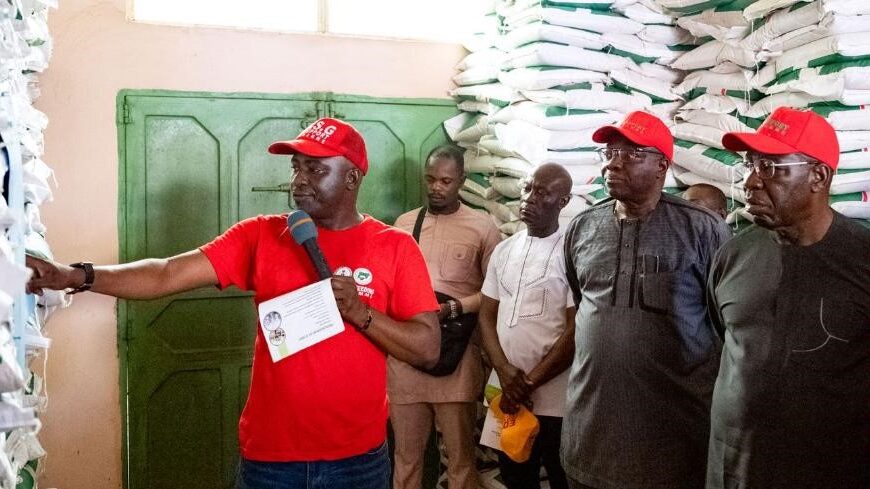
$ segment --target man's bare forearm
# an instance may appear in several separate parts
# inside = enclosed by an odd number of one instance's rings
[[[152,299],[218,283],[216,273],[205,255],[199,249],[169,258],[145,259],[125,264],[101,266],[94,266],[94,279],[91,291],[125,299]],[[35,291],[44,288],[59,290],[78,287],[85,282],[84,270],[28,257],[28,264],[34,271],[34,275],[28,285],[28,290]]]
[[[440,353],[440,328],[435,313],[429,312],[417,315],[405,322],[395,320],[384,314],[371,309],[372,321],[368,328],[363,331],[365,335],[380,348],[392,356],[404,362],[423,368],[431,368],[437,363]]]

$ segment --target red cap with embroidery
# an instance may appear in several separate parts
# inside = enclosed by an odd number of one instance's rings
[[[330,118],[321,118],[306,128],[294,140],[273,142],[267,150],[273,154],[301,154],[318,158],[323,157],[344,156],[356,166],[366,175],[368,168],[367,154],[364,139],[353,126],[341,120]]]
[[[772,155],[780,155],[796,153],[803,153],[836,170],[838,165],[840,152],[836,132],[832,126],[821,116],[809,110],[801,110],[785,107],[779,107],[771,114],[754,133],[729,132],[724,135],[721,141],[724,147],[733,151],[746,151],[750,150],[760,153]]]
[[[634,144],[656,148],[671,161],[673,157],[673,137],[667,126],[657,117],[647,112],[636,111],[627,115],[625,119],[617,126],[604,126],[593,132],[592,140],[598,143],[607,143],[617,134],[622,135]]]

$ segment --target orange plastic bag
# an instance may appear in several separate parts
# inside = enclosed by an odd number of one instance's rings
[[[502,425],[500,442],[502,450],[511,460],[519,463],[526,462],[530,457],[533,443],[539,431],[539,423],[535,415],[524,406],[520,406],[518,411],[514,414],[506,414],[500,410],[501,393],[492,399],[490,406],[496,418],[500,420]]]

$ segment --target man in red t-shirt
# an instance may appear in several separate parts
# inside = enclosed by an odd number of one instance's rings
[[[388,408],[386,389],[386,353],[411,364],[430,368],[437,361],[440,344],[436,301],[422,254],[410,235],[357,211],[357,194],[368,166],[364,140],[352,126],[340,120],[323,118],[308,127],[295,140],[272,143],[270,153],[292,155],[292,195],[298,207],[308,213],[318,228],[318,244],[335,273],[330,282],[346,330],[274,363],[268,349],[268,340],[257,328],[250,393],[239,423],[241,459],[237,489],[316,487],[335,489],[387,489],[391,472],[385,443]],[[256,305],[318,281],[317,272],[302,247],[296,244],[287,230],[286,214],[247,218],[199,249],[169,258],[142,260],[127,264],[95,267],[88,262],[69,266],[28,257],[27,264],[35,271],[27,290],[38,293],[42,288],[88,290],[127,299],[152,299],[208,285],[254,291]]]

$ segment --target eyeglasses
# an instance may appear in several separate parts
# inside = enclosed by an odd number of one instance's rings
[[[596,151],[602,162],[609,162],[616,158],[625,159],[631,162],[640,162],[648,154],[663,156],[663,154],[657,151],[648,150],[636,148],[599,148]]]
[[[745,178],[748,178],[753,171],[763,180],[774,178],[776,168],[780,167],[797,166],[810,164],[814,164],[816,162],[806,161],[798,161],[794,162],[778,163],[771,159],[765,158],[758,158],[753,160],[747,159],[743,159],[743,165],[746,170]]]

